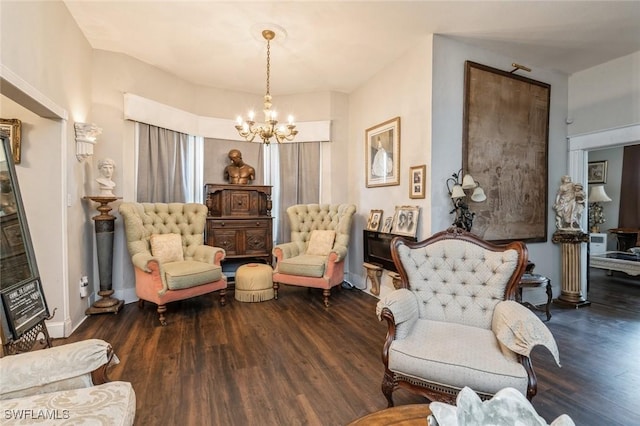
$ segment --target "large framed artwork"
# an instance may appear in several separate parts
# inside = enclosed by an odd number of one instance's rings
[[[465,91],[463,129],[463,170],[474,177],[485,190],[488,199],[483,203],[471,203],[470,208],[475,214],[472,232],[486,240],[500,243],[518,240],[529,242],[543,242],[547,240],[548,201],[548,148],[550,85],[518,75],[469,61],[465,62]]]
[[[374,187],[400,185],[400,117],[399,116],[367,129],[365,133],[365,164],[366,186],[369,188]]]

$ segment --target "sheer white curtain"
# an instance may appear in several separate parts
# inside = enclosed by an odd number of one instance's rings
[[[202,202],[202,178],[203,138],[185,134],[143,123],[137,123],[138,162],[137,173],[137,201],[144,202]]]

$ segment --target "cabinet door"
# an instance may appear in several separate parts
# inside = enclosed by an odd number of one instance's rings
[[[227,258],[247,256],[270,256],[272,247],[272,221],[270,217],[263,219],[233,219],[229,220],[221,219],[207,219],[207,245],[220,247],[225,249]]]

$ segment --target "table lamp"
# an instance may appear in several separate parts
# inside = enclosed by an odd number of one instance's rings
[[[599,224],[606,222],[601,204],[602,203],[607,202],[611,202],[612,200],[606,193],[603,185],[591,186],[588,200],[589,204],[589,222],[591,233],[600,233]]]

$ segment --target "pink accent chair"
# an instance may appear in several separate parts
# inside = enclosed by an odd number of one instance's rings
[[[356,210],[355,205],[349,204],[330,205],[326,204],[293,205],[287,209],[291,229],[291,241],[274,247],[272,252],[277,262],[273,276],[274,298],[278,298],[279,284],[283,284],[323,289],[324,306],[328,307],[331,288],[341,284],[344,280],[344,263],[348,251],[349,235],[353,216]],[[321,248],[315,250],[312,246],[314,233],[316,237],[324,233],[326,251]]]
[[[167,303],[190,298],[216,291],[220,291],[220,305],[225,306],[227,282],[220,265],[225,256],[225,251],[221,248],[204,245],[204,233],[207,211],[206,205],[193,203],[122,203],[118,209],[123,217],[127,244],[134,268],[136,281],[136,293],[139,298],[139,306],[142,307],[145,300],[157,304],[160,323],[166,325],[165,313]],[[156,243],[161,235],[175,237],[170,242]],[[172,249],[174,256],[167,257],[166,252]]]

